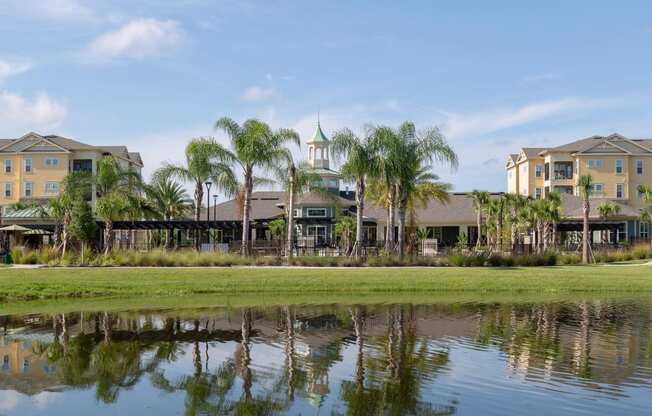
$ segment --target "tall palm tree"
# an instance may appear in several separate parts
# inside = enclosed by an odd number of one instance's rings
[[[379,142],[382,150],[382,156],[387,160],[380,165],[387,166],[391,173],[391,177],[395,184],[395,193],[398,215],[398,255],[403,258],[405,247],[405,237],[406,217],[409,200],[422,182],[427,181],[434,185],[437,176],[429,173],[434,162],[447,164],[456,169],[458,162],[457,156],[438,129],[434,127],[417,132],[413,122],[405,122],[396,129],[380,128],[373,130],[375,140]]]
[[[620,206],[612,201],[604,201],[598,205],[597,210],[599,214],[603,221],[607,221],[609,217],[617,215],[620,213]],[[603,230],[601,234],[602,236],[602,243],[608,243],[608,233]]]
[[[557,223],[561,220],[562,212],[562,202],[561,195],[557,192],[550,192],[546,198],[547,203],[546,218],[546,224],[544,242],[544,252],[550,244],[556,249],[557,239]]]
[[[517,194],[509,193],[505,195],[505,196],[511,231],[511,249],[512,253],[516,252],[519,239],[518,230],[518,221],[519,211],[527,204],[527,199],[521,195]]]
[[[279,129],[274,131],[264,122],[252,118],[240,125],[228,117],[222,117],[215,124],[215,128],[223,131],[230,137],[231,150],[220,147],[225,159],[230,161],[240,168],[244,176],[242,187],[244,192],[242,223],[242,241],[241,252],[243,256],[249,255],[249,249],[251,205],[251,195],[256,184],[261,183],[254,175],[256,170],[271,171],[284,161],[291,159],[290,151],[285,145],[291,143],[300,146],[300,138],[297,132],[291,129]],[[236,183],[232,169],[229,182],[232,188]]]
[[[367,197],[375,206],[384,207],[386,211],[386,228],[384,237],[385,239],[384,249],[386,253],[391,253],[395,250],[394,243],[394,237],[395,201],[395,184],[392,182],[388,183],[385,179],[385,172],[383,168],[383,173],[369,181],[367,189]]]
[[[342,178],[346,180],[350,180],[355,182],[356,190],[356,235],[352,254],[357,258],[361,257],[362,253],[362,235],[365,195],[368,178],[376,175],[379,170],[379,158],[376,146],[373,140],[373,129],[367,127],[364,137],[357,137],[351,130],[346,128],[334,133],[330,147],[333,157],[333,159],[337,161],[345,159],[340,171]]]
[[[286,192],[286,202],[285,207],[287,222],[285,248],[285,253],[286,257],[291,258],[293,254],[293,247],[295,230],[294,215],[294,204],[299,196],[308,191],[316,191],[324,194],[325,191],[321,185],[321,177],[305,162],[296,163],[289,154],[287,160],[285,160],[274,169],[274,173],[278,182],[279,182]]]
[[[638,192],[642,198],[643,203],[648,206],[643,210],[641,217],[641,221],[648,221],[648,238],[652,232],[652,186],[639,185],[637,189]],[[650,242],[652,246],[652,238],[650,238]]]
[[[153,174],[154,181],[159,181],[171,178],[175,178],[194,185],[193,199],[194,203],[194,220],[199,222],[204,193],[204,184],[209,181],[222,190],[228,196],[232,196],[237,192],[236,179],[231,167],[231,155],[218,143],[212,138],[199,137],[191,139],[185,149],[185,165],[166,163]]]
[[[447,183],[439,182],[439,177],[431,172],[429,167],[424,167],[415,175],[413,191],[409,194],[405,210],[409,218],[408,223],[414,231],[410,239],[416,244],[418,237],[418,231],[416,227],[417,221],[417,208],[425,209],[430,201],[438,201],[442,203],[449,203],[449,193],[452,187]],[[414,244],[410,244],[410,247],[415,248]]]
[[[145,193],[158,218],[167,221],[177,218],[182,217],[192,209],[190,197],[182,186],[168,178],[163,178],[154,181],[145,187]],[[165,247],[170,249],[172,240],[172,230],[168,229],[166,235]]]
[[[115,191],[102,195],[96,202],[96,215],[103,220],[105,225],[104,230],[104,241],[105,255],[107,255],[113,250],[113,225],[115,221],[119,221],[125,219],[129,212],[130,207],[123,194],[117,191]]]
[[[495,234],[491,240],[491,246],[492,250],[496,249],[502,251],[503,247],[502,239],[504,216],[507,203],[505,198],[502,194],[500,197],[494,199],[490,199],[486,207],[487,217],[487,227],[489,228],[490,221],[492,226],[495,230]]]
[[[472,200],[473,206],[476,212],[477,222],[477,234],[476,249],[480,248],[482,244],[482,232],[483,214],[490,200],[490,194],[486,191],[474,190],[468,195]]]
[[[578,180],[578,188],[583,201],[583,222],[582,245],[582,262],[587,265],[589,261],[589,230],[590,198],[593,187],[593,180],[591,175],[582,175]]]

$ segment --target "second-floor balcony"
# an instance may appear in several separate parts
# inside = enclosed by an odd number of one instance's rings
[[[573,179],[573,162],[555,162],[553,165],[553,180],[569,180]]]

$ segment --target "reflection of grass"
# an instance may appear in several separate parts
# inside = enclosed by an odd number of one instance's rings
[[[175,314],[182,309],[185,316],[191,316],[195,311],[199,316],[206,308],[234,308],[246,306],[257,307],[274,307],[284,305],[342,305],[365,304],[369,305],[386,304],[434,304],[461,305],[474,303],[485,304],[518,304],[604,301],[635,303],[652,303],[652,294],[614,293],[608,294],[575,292],[571,293],[531,292],[524,292],[516,294],[508,292],[479,293],[475,292],[450,292],[410,293],[400,292],[395,294],[385,293],[336,294],[294,294],[290,296],[281,294],[204,295],[145,297],[141,296],[131,297],[71,298],[8,302],[0,305],[0,315],[38,313],[58,313],[88,311],[105,311],[172,310]]]
[[[308,295],[329,296],[392,293],[402,293],[407,295],[446,292],[463,292],[475,294],[553,294],[591,293],[602,294],[625,293],[652,293],[652,268],[645,266],[628,267],[580,266],[517,268],[369,268],[353,269],[241,268],[147,268],[0,269],[0,296],[6,300],[82,297],[155,296],[184,296],[204,294],[227,295],[256,294],[259,299],[269,296],[287,296],[292,298]]]

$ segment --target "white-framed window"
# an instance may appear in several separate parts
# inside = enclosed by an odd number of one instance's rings
[[[5,198],[11,198],[12,196],[12,184],[10,183],[5,183],[4,186],[4,194]]]
[[[44,192],[47,194],[58,194],[59,192],[59,182],[49,181],[45,183]]]
[[[542,188],[535,188],[535,199],[541,199],[542,197]]]
[[[624,170],[624,160],[620,159],[617,159],[615,162],[615,173],[619,175],[623,174]]]
[[[619,183],[617,184],[616,185],[616,198],[620,199],[624,199],[625,197],[625,188],[624,184],[620,183]]]
[[[59,159],[57,158],[46,158],[45,161],[45,165],[48,167],[57,167],[59,164]]]
[[[302,211],[300,208],[296,209],[295,207],[294,212],[294,217],[299,218],[301,217]]]
[[[590,169],[598,169],[603,167],[603,160],[599,159],[591,159],[587,160],[587,167]]]
[[[538,164],[535,167],[535,176],[538,178],[542,177],[543,171],[543,166]]]
[[[642,239],[648,239],[649,237],[649,223],[644,221],[640,221],[639,224],[639,237]]]
[[[12,173],[12,160],[10,159],[5,159],[4,164],[5,173]]]
[[[327,213],[327,212],[326,208],[307,208],[307,217],[326,217]]]
[[[642,160],[636,160],[636,173],[638,176],[642,176],[644,173],[644,161]]]
[[[443,240],[442,239],[443,233],[442,227],[431,226],[427,226],[429,227],[426,227],[426,238],[431,239],[435,239],[439,241]]]
[[[594,183],[593,185],[592,183],[591,195],[596,197],[603,196],[604,192],[604,184],[600,183]]]
[[[576,159],[575,162],[575,175],[579,175],[580,160],[578,159]]]
[[[33,170],[32,160],[31,158],[28,158],[24,159],[24,171],[27,173],[31,173]]]
[[[27,197],[32,197],[33,195],[33,183],[31,182],[25,182],[24,185],[24,196]]]

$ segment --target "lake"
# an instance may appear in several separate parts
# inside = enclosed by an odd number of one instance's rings
[[[0,316],[0,415],[129,415],[258,414],[327,415],[336,414],[449,415],[652,414],[652,301],[636,300],[528,303],[477,303],[266,306],[258,307],[134,310],[119,312],[75,312]]]

